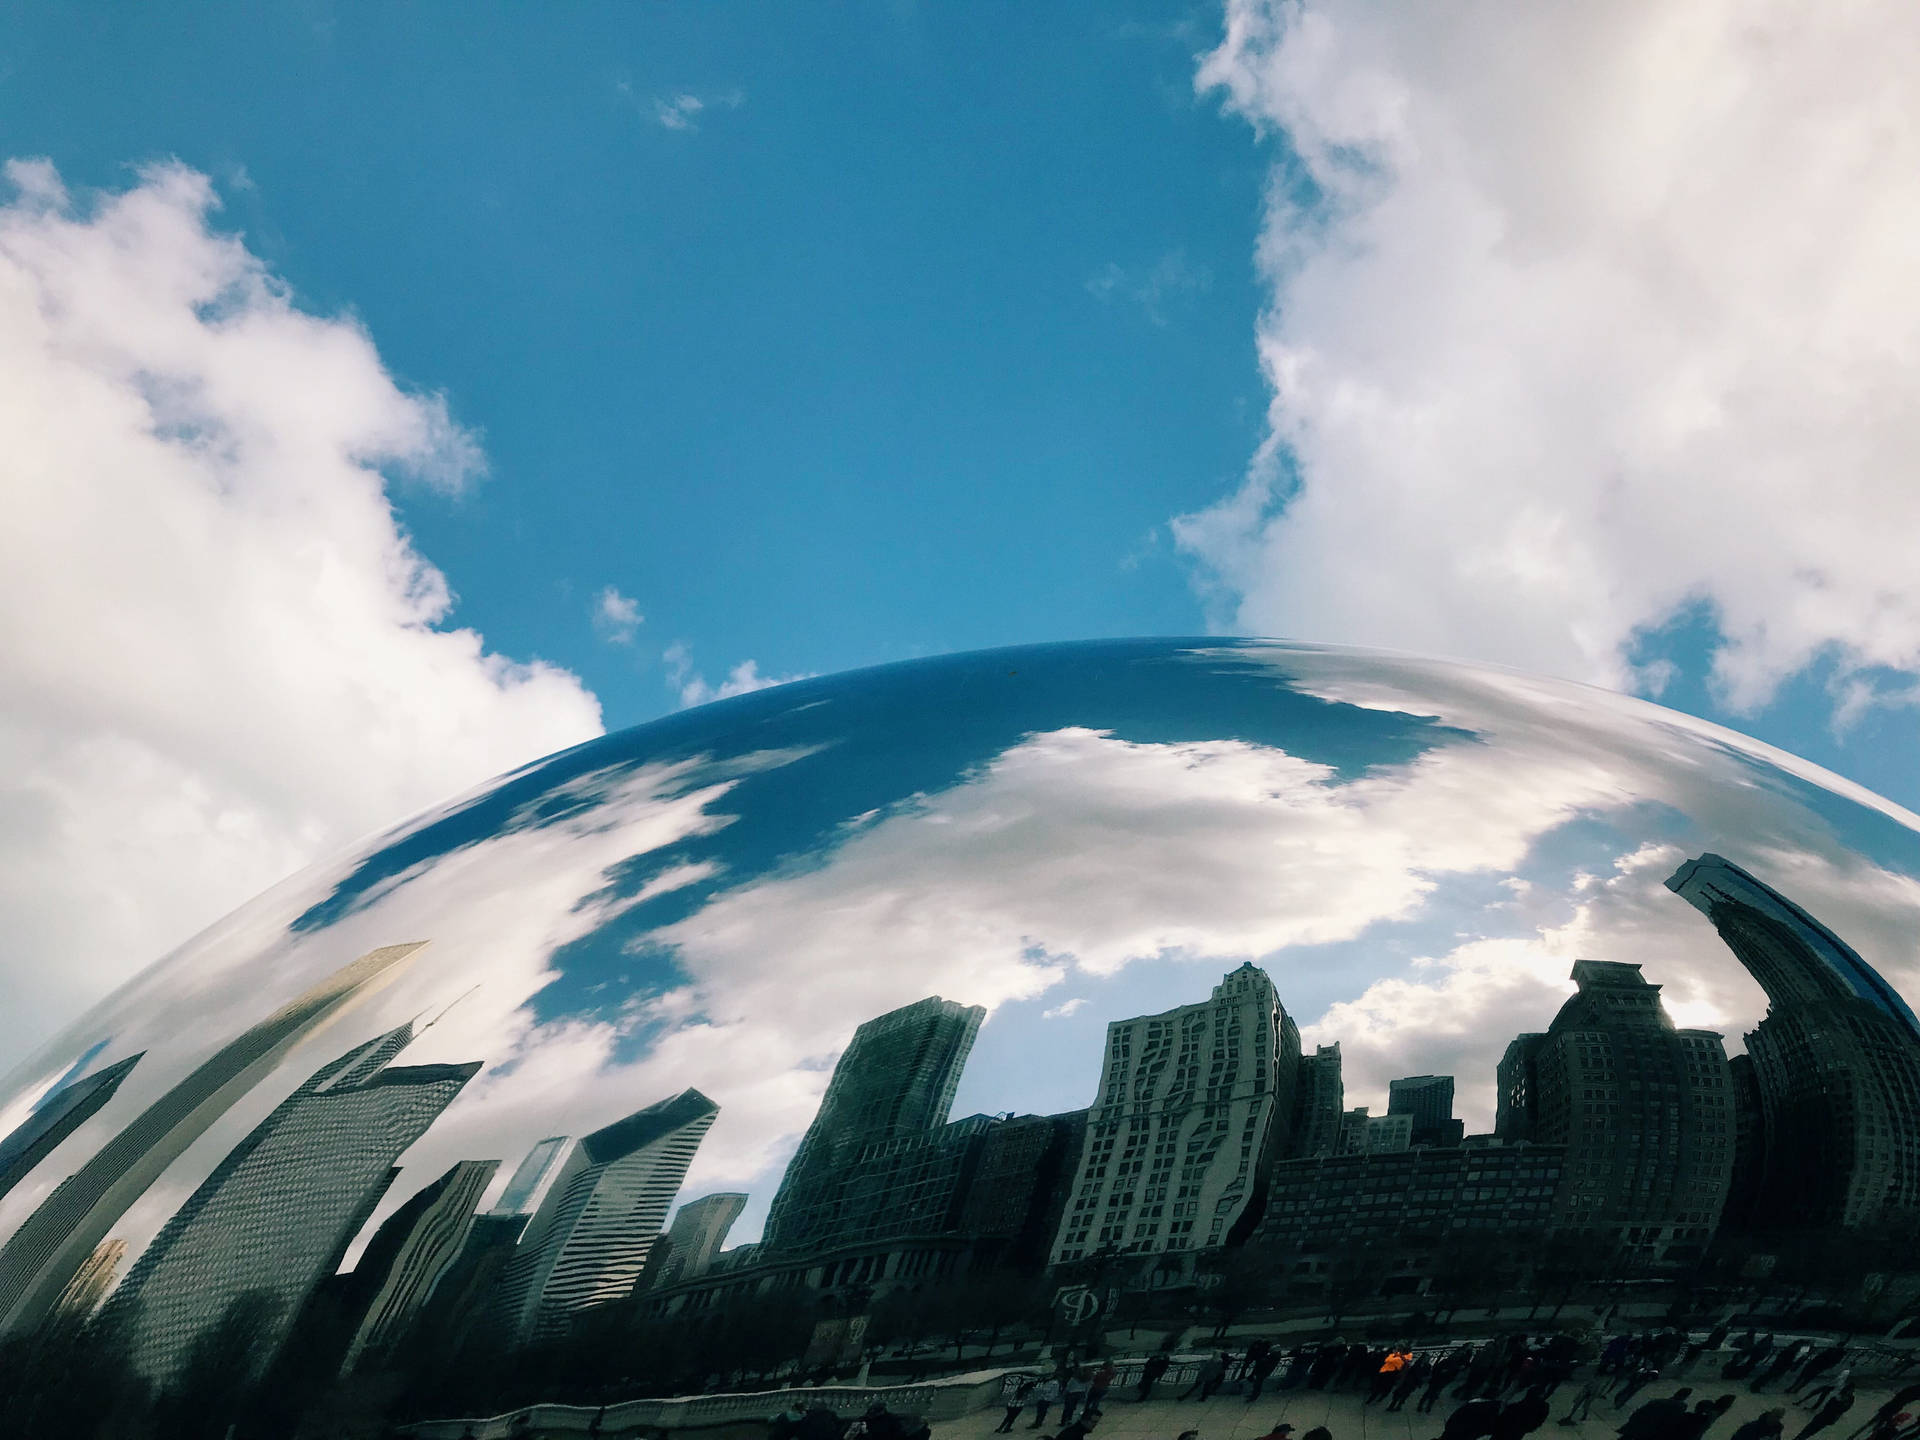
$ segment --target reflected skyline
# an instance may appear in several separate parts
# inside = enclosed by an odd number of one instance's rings
[[[753,1305],[854,1305],[998,1274],[1036,1283],[1118,1263],[1141,1292],[1196,1291],[1228,1256],[1257,1256],[1296,1298],[1325,1289],[1343,1246],[1392,1252],[1376,1293],[1435,1285],[1472,1235],[1546,1253],[1576,1241],[1606,1273],[1673,1278],[1802,1233],[1868,1233],[1920,1211],[1920,1030],[1910,1000],[1920,967],[1920,831],[1908,816],[1728,734],[1623,697],[1473,668],[1305,646],[1135,641],[945,658],[745,696],[538,761],[274,890],[159,965],[15,1073],[0,1116],[0,1340],[94,1320],[146,1381],[182,1384],[213,1335],[248,1333],[255,1374],[308,1355],[330,1376],[577,1343],[594,1328]]]

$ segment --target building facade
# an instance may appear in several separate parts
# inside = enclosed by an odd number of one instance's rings
[[[0,1198],[4,1196],[63,1140],[113,1098],[121,1082],[143,1056],[138,1053],[91,1075],[72,1081],[45,1097],[21,1125],[0,1139]]]
[[[1265,1213],[1254,1242],[1289,1255],[1330,1255],[1376,1245],[1435,1243],[1461,1233],[1519,1236],[1542,1234],[1549,1228],[1566,1158],[1564,1145],[1471,1143],[1460,1146],[1428,1147],[1290,1160],[1274,1166]]]
[[[1110,1023],[1100,1086],[1051,1259],[1055,1265],[1112,1249],[1125,1253],[1195,1252],[1239,1241],[1259,1218],[1268,1166],[1286,1149],[1296,1104],[1300,1048],[1298,1028],[1280,1005],[1269,976],[1249,963],[1226,975],[1208,1000],[1155,1015]]]
[[[1920,1023],[1895,989],[1860,955],[1805,910],[1746,871],[1717,855],[1705,854],[1681,866],[1666,884],[1708,918],[1721,938],[1764,990],[1770,1003],[1765,1018],[1745,1037],[1760,1100],[1760,1134],[1748,1137],[1755,1161],[1751,1197],[1741,1197],[1745,1222],[1760,1231],[1866,1225],[1893,1214],[1920,1210]]]
[[[510,1342],[548,1339],[564,1333],[581,1312],[625,1298],[632,1291],[699,1144],[719,1111],[716,1104],[691,1088],[582,1138],[559,1166],[503,1274],[491,1308],[496,1326]]]
[[[175,1159],[270,1073],[295,1045],[323,1022],[391,978],[427,942],[418,942],[375,949],[335,972],[220,1049],[125,1126],[42,1202],[0,1249],[0,1333],[29,1333],[47,1317],[68,1283],[126,1211]]]
[[[1577,993],[1564,1004],[1544,1036],[1526,1048],[1532,1079],[1524,1111],[1528,1135],[1544,1144],[1566,1146],[1566,1160],[1554,1216],[1555,1228],[1580,1232],[1614,1255],[1651,1264],[1678,1264],[1698,1257],[1718,1225],[1732,1176],[1734,1131],[1733,1088],[1722,1037],[1712,1032],[1675,1028],[1660,1002],[1659,987],[1643,979],[1639,965],[1581,960],[1572,969]]]
[[[985,1011],[933,996],[859,1025],[836,1065],[820,1107],[786,1171],[770,1207],[763,1243],[768,1252],[806,1253],[866,1242],[887,1235],[940,1232],[952,1227],[957,1182],[969,1159],[969,1147],[984,1126],[962,1121],[959,1130],[947,1124],[954,1094]]]
[[[455,1098],[481,1064],[393,1067],[391,1063],[414,1036],[411,1023],[356,1048],[315,1073],[228,1154],[141,1254],[108,1305],[137,1371],[162,1386],[176,1377],[198,1338],[243,1294],[269,1297],[273,1308],[256,1337],[258,1363],[267,1363],[313,1288],[329,1277],[397,1174],[393,1164]]]
[[[727,1234],[747,1203],[748,1197],[745,1193],[718,1193],[688,1202],[680,1207],[663,1238],[667,1254],[656,1278],[651,1279],[652,1286],[668,1285],[705,1274],[723,1245]]]
[[[409,1331],[425,1307],[433,1291],[459,1255],[473,1225],[480,1199],[499,1166],[498,1160],[459,1162],[408,1201],[382,1224],[369,1243],[355,1271],[365,1308],[341,1359],[343,1372],[357,1367],[363,1360],[378,1361]]]
[[[1295,1113],[1287,1153],[1295,1158],[1337,1153],[1340,1149],[1345,1109],[1341,1054],[1339,1043],[1317,1046],[1314,1055],[1302,1057],[1297,1080]]]
[[[1454,1077],[1450,1075],[1422,1075],[1395,1079],[1389,1082],[1388,1116],[1408,1116],[1411,1122],[1409,1141],[1412,1145],[1458,1145],[1463,1137],[1464,1123],[1453,1117]]]

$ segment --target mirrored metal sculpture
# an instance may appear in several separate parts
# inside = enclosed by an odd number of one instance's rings
[[[1134,1332],[1293,1336],[1271,1352],[1348,1330],[1440,1347],[1383,1373],[1433,1374],[1458,1338],[1715,1319],[1874,1337],[1889,1376],[1920,1289],[1920,963],[1920,820],[1789,755],[1637,700],[1499,671],[1308,646],[1211,640],[1089,643],[960,656],[787,685],[697,709],[535,762],[279,886],[172,954],[17,1068],[0,1089],[0,1421],[19,1433],[317,1434],[505,1416],[535,1400],[578,1404],[520,1425],[678,1432],[738,1415],[631,1406],[714,1388],[753,1391],[855,1371],[868,1387],[981,1368],[983,1346],[1092,1361]],[[1261,1366],[1252,1340],[1214,1383],[1313,1386],[1318,1349]],[[1205,1389],[1207,1367],[1174,1347],[1162,1369]]]

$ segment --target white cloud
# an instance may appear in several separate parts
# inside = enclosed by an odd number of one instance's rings
[[[712,684],[700,673],[694,670],[690,649],[684,642],[675,642],[663,651],[669,687],[676,691],[681,707],[686,708],[812,677],[807,672],[778,676],[764,676],[759,672],[757,662],[751,659],[737,663],[719,684]]]
[[[737,108],[744,103],[744,93],[737,89],[704,96],[685,90],[668,96],[656,96],[652,102],[656,121],[664,128],[677,132],[697,131],[699,119],[704,112],[716,105],[731,109]]]
[[[1200,65],[1199,87],[1283,142],[1258,259],[1273,295],[1257,331],[1260,359],[1273,390],[1270,439],[1240,492],[1179,523],[1178,536],[1219,587],[1223,621],[1247,630],[1472,655],[1616,685],[1660,680],[1630,668],[1637,635],[1703,606],[1723,633],[1714,676],[1727,703],[1749,707],[1825,652],[1842,666],[1920,671],[1920,579],[1910,540],[1920,529],[1920,409],[1912,405],[1911,358],[1920,351],[1920,283],[1910,259],[1920,208],[1920,11],[1893,2],[1809,9],[1790,3],[1418,8],[1228,0],[1226,40]]]
[[[0,1062],[204,924],[322,852],[508,767],[599,731],[599,705],[568,672],[491,653],[473,630],[442,630],[453,603],[446,581],[398,528],[386,493],[389,474],[456,491],[482,468],[478,442],[451,420],[445,399],[399,388],[357,322],[303,312],[239,238],[209,228],[216,197],[207,178],[177,165],[150,167],[126,193],[70,200],[50,164],[29,161],[7,169],[17,194],[0,208],[0,463],[8,511],[0,532],[0,666],[8,691],[0,737]]]
[[[1042,1020],[1050,1020],[1068,1018],[1082,1009],[1089,1003],[1086,997],[1075,997],[1042,1012]]]
[[[637,601],[624,595],[615,586],[604,586],[597,596],[593,608],[593,621],[597,632],[612,644],[631,645],[640,625],[645,622]]]

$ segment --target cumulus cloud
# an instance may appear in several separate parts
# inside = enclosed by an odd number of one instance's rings
[[[683,642],[674,642],[663,653],[669,687],[677,693],[680,705],[685,708],[756,691],[810,677],[809,672],[770,677],[762,675],[755,660],[750,659],[737,663],[718,684],[710,683],[704,675],[694,669],[690,648]]]
[[[1920,11],[1886,2],[1810,11],[1790,3],[1386,9],[1338,0],[1228,0],[1225,39],[1201,64],[1197,84],[1271,139],[1276,155],[1258,261],[1272,292],[1256,338],[1272,395],[1269,437],[1238,492],[1179,523],[1178,536],[1217,589],[1222,621],[1243,629],[1471,655],[1617,685],[1658,682],[1634,669],[1650,635],[1680,616],[1706,615],[1719,629],[1712,677],[1729,706],[1763,703],[1784,677],[1831,655],[1852,707],[1885,671],[1920,672],[1920,581],[1908,537],[1920,530],[1920,411],[1911,402],[1911,358],[1920,346],[1920,288],[1909,253],[1920,202]]]
[[[604,586],[596,597],[593,608],[593,620],[596,631],[610,643],[630,646],[644,618],[635,599],[623,595],[615,586]]]
[[[46,162],[14,162],[0,216],[0,466],[9,507],[0,534],[0,666],[10,693],[0,724],[0,896],[6,955],[0,966],[0,1061],[224,911],[326,850],[512,765],[599,732],[599,705],[568,672],[491,653],[475,631],[445,628],[454,601],[445,579],[398,527],[386,490],[393,477],[457,492],[483,468],[477,440],[452,420],[445,398],[398,386],[356,321],[305,312],[238,237],[212,227],[218,198],[208,178],[178,165],[151,166],[126,192],[73,199]]]

